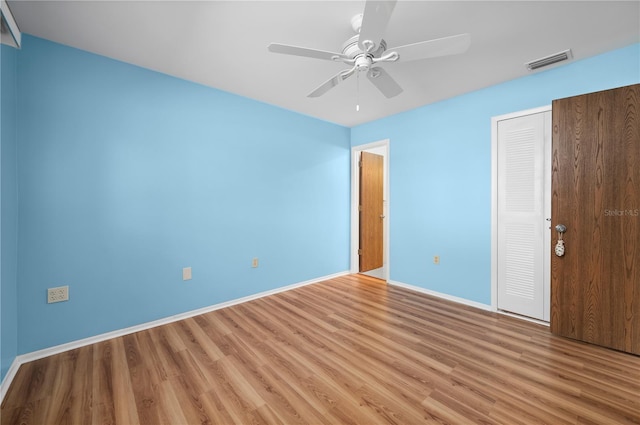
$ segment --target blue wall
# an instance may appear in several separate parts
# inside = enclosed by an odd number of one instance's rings
[[[2,44],[0,52],[0,88],[1,92],[0,119],[0,181],[1,185],[0,208],[0,319],[0,381],[3,380],[17,353],[18,343],[17,282],[17,237],[18,215],[17,184],[17,141],[16,118],[17,86],[17,51],[11,47]]]
[[[345,270],[349,268],[349,147],[390,138],[391,279],[486,304],[490,304],[491,116],[550,104],[552,99],[640,82],[640,44],[348,129],[268,105],[25,35],[21,52],[2,48],[2,377],[16,354],[29,352]],[[46,305],[46,287],[70,285],[70,302]],[[181,268],[192,266],[194,279],[183,282]],[[432,255],[441,255],[441,265],[432,265]],[[251,269],[252,257],[260,258],[260,267]]]
[[[450,99],[356,127],[352,129],[351,142],[353,146],[388,138],[390,143],[390,279],[396,281],[486,304],[491,304],[491,117],[550,104],[553,99],[633,84],[640,82],[640,43],[625,48]],[[433,255],[441,255],[441,265],[433,265]]]
[[[350,129],[26,35],[18,59],[18,175],[20,199],[19,268],[19,354],[115,330],[349,269]],[[46,305],[46,288],[69,284],[70,301]],[[182,282],[182,267],[192,266],[194,279]],[[251,268],[252,257],[259,257],[259,268]]]

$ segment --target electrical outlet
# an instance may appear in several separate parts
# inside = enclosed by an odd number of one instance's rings
[[[68,290],[68,286],[60,286],[62,287],[48,288],[47,292],[48,296],[47,303],[55,303],[64,301],[68,301],[69,297]]]
[[[252,268],[257,268],[259,263],[258,260],[258,258],[253,258],[252,263]]]
[[[183,280],[191,280],[192,278],[192,271],[191,267],[185,267],[184,269],[183,267],[182,274]]]
[[[433,261],[436,265],[440,264],[440,257],[436,255],[436,256],[433,257]]]

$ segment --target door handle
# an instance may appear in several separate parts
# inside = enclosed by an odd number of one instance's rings
[[[380,215],[380,218],[383,219],[385,218],[385,215]]]
[[[567,230],[566,226],[562,224],[557,224],[555,228],[558,234],[558,239],[554,250],[556,256],[560,257],[564,256],[565,252],[565,248],[563,239],[563,235],[566,231]]]

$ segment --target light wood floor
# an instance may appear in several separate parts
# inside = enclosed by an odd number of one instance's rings
[[[2,405],[1,425],[18,424],[402,424],[426,423],[451,424],[640,424],[640,358],[550,335],[547,327],[450,303],[361,276],[347,276],[297,289],[31,362],[21,367]]]

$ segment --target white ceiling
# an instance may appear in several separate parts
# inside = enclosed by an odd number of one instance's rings
[[[42,1],[9,0],[9,5],[22,32],[251,98],[349,127],[526,75],[525,62],[572,48],[575,61],[640,41],[640,1],[398,1],[385,34],[385,39],[390,47],[463,33],[471,33],[472,45],[465,54],[405,63],[390,63],[384,67],[405,90],[398,96],[388,100],[365,79],[352,77],[320,98],[306,98],[308,93],[347,66],[341,63],[270,53],[266,46],[272,41],[340,53],[343,42],[354,34],[350,24],[351,17],[364,10],[363,1]],[[360,112],[354,109],[359,92]]]

